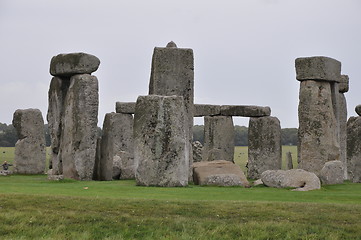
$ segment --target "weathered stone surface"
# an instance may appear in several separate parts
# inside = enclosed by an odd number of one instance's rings
[[[100,65],[100,61],[97,57],[90,54],[84,53],[70,53],[68,54],[60,54],[55,56],[51,59],[50,68],[50,74],[54,76],[65,76],[69,77],[78,74],[90,74],[96,71]]]
[[[339,86],[339,92],[342,93],[348,92],[349,88],[349,76],[347,75],[341,75]]]
[[[219,115],[220,115],[221,111],[221,107],[220,105],[216,105],[200,104],[194,104],[194,117],[212,116]]]
[[[342,184],[344,180],[344,166],[343,162],[336,160],[334,161],[332,161],[326,162],[320,172],[320,179],[322,183],[323,184],[327,185],[334,184]]]
[[[259,118],[250,118],[248,132],[248,178],[255,179],[260,178],[261,173],[267,170],[274,170],[281,169],[282,162],[281,133],[281,129],[279,120],[275,117],[261,117]]]
[[[192,131],[193,125],[194,103],[194,63],[193,50],[191,49],[172,47],[167,47],[165,48],[155,47],[153,54],[151,72],[149,87],[149,94],[153,95],[174,96],[172,95],[182,96],[185,102],[185,108],[187,119],[189,139],[189,162],[189,176],[191,181],[192,168],[191,168],[193,159],[191,146],[193,137]],[[174,44],[170,45],[174,47]]]
[[[271,111],[270,107],[251,106],[237,105],[222,105],[221,108],[221,115],[226,116],[233,116],[252,117],[257,117],[270,116],[271,112]]]
[[[202,157],[203,161],[224,160],[233,162],[234,154],[234,127],[232,117],[226,116],[206,116],[204,119],[204,141],[203,152]]]
[[[287,152],[286,154],[286,158],[287,168],[288,170],[293,169],[293,165],[292,154],[291,152]]]
[[[134,119],[134,156],[136,172],[136,179],[137,185],[170,187],[173,186],[187,186],[189,173],[189,152],[190,144],[189,137],[188,116],[185,109],[183,96],[166,96],[150,95],[148,96],[139,96],[136,105]]]
[[[108,176],[102,180],[121,179],[134,179],[135,175],[134,168],[134,152],[133,129],[133,117],[131,114],[113,113],[108,113],[105,117],[103,127],[103,132],[101,148],[101,168],[105,172],[101,175]],[[115,167],[113,165],[116,160]]]
[[[51,169],[49,169],[47,173],[48,177],[48,180],[53,181],[59,181],[64,179],[64,176],[63,175],[59,175],[53,174],[53,170]]]
[[[65,97],[69,87],[70,79],[66,78],[53,77],[51,81],[48,93],[48,107],[47,118],[49,130],[51,141],[51,159],[49,164],[55,175],[62,174],[62,161],[59,155],[60,142],[62,130],[62,124],[65,111],[64,105]]]
[[[298,168],[318,174],[326,162],[340,159],[340,150],[337,118],[337,112],[334,108],[335,104],[333,99],[338,98],[331,95],[336,91],[331,89],[336,85],[323,81],[302,81],[300,84],[299,105],[298,109],[299,123],[298,135],[299,139],[298,148]]]
[[[202,158],[203,146],[199,141],[195,141],[192,143],[193,155],[193,162],[198,162],[202,161]]]
[[[221,160],[215,160],[217,161],[205,162],[199,162],[193,163],[193,173],[194,183],[198,185],[207,185],[228,186],[240,186],[249,187],[250,185],[242,170],[241,170],[239,166],[229,161]]]
[[[177,48],[177,45],[172,41],[170,42],[165,46],[168,48]]]
[[[116,102],[116,113],[130,114],[134,114],[135,110],[135,104],[137,103],[133,102]]]
[[[102,137],[100,136],[98,136],[96,144],[96,150],[94,166],[93,173],[93,180],[102,180],[101,172],[102,168],[101,163],[101,149]]]
[[[360,116],[361,116],[361,105],[357,105],[355,108],[355,112]]]
[[[339,134],[340,154],[340,161],[343,163],[344,167],[344,179],[348,179],[347,170],[347,106],[346,99],[343,93],[340,92],[336,94],[338,98],[338,111],[339,117],[338,115],[339,125]]]
[[[351,181],[357,183],[361,183],[361,117],[350,117],[347,123],[347,164],[348,176]]]
[[[43,174],[45,170],[45,162],[46,156],[45,145],[44,122],[41,111],[37,109],[28,109],[20,110],[20,109],[15,111],[12,122],[17,132],[19,140],[17,142],[15,146],[14,168],[14,172],[21,174]]]
[[[314,173],[310,172],[300,169],[293,169],[291,170],[267,170],[261,174],[261,179],[264,185],[271,187],[282,188],[297,188],[293,191],[307,191],[319,189],[321,188],[321,184],[319,179]]]
[[[0,176],[5,176],[13,174],[12,173],[12,171],[6,170],[0,170]]]
[[[91,180],[93,176],[93,172],[95,160],[97,139],[97,122],[99,97],[98,96],[98,81],[96,77],[86,74],[71,76],[70,85],[65,100],[64,104],[66,107],[64,116],[62,138],[60,145],[60,153],[63,165],[63,174],[65,178],[71,178],[81,180]]]
[[[341,77],[341,63],[334,59],[327,57],[319,56],[315,56],[317,57],[312,57],[298,58],[295,60],[296,74],[297,74],[296,79],[301,81],[306,80],[311,80],[318,81],[316,80],[326,81],[339,82]]]

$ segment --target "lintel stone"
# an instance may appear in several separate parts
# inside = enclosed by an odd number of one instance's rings
[[[295,60],[296,74],[296,79],[300,81],[307,80],[339,82],[341,77],[341,62],[331,58],[327,57],[319,56],[311,57],[298,58]]]
[[[251,117],[259,117],[270,116],[271,112],[271,111],[270,107],[253,106],[237,105],[222,105],[221,108],[221,115],[226,116],[232,116]]]
[[[211,116],[220,115],[221,111],[221,107],[220,105],[216,105],[200,104],[195,104],[194,107],[194,117]]]
[[[130,114],[134,114],[135,110],[135,104],[137,103],[133,102],[116,102],[116,113]]]

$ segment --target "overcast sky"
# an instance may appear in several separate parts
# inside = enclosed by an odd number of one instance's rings
[[[350,91],[346,94],[349,116],[355,116],[354,107],[361,103],[360,95],[361,85],[361,0],[229,0],[225,1],[199,0],[184,0],[180,1],[164,0],[31,0],[0,0],[0,122],[10,124],[15,109],[37,108],[42,111],[45,121],[48,105],[47,94],[50,82],[49,66],[51,57],[60,53],[85,52],[97,56],[101,61],[100,68],[93,74],[98,77],[100,102],[99,109],[99,125],[101,127],[105,113],[115,111],[115,101],[136,101],[138,95],[147,95],[150,73],[151,59],[154,47],[164,47],[171,39],[180,47],[193,48],[195,61],[195,103],[271,106],[272,114],[280,119],[282,128],[299,126],[297,114],[299,83],[295,78],[294,62],[297,57],[318,56],[326,56],[334,58],[342,62],[342,73],[350,76]],[[248,118],[235,118],[233,123],[248,126]],[[202,120],[196,119],[195,123],[202,124]]]

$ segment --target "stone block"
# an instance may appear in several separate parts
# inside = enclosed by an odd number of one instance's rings
[[[297,74],[296,79],[300,81],[308,80],[321,81],[326,81],[339,82],[341,77],[341,63],[334,59],[328,57],[318,56],[310,57],[298,58],[295,60],[296,74]]]
[[[249,122],[248,135],[248,178],[255,179],[260,178],[262,172],[269,170],[276,170],[281,169],[282,165],[282,156],[281,133],[281,128],[279,120],[275,117],[260,117],[258,118],[250,118]]]
[[[347,153],[346,155],[347,149],[347,106],[346,99],[343,93],[339,92],[340,93],[336,93],[336,94],[338,98],[338,111],[339,131],[339,136],[340,152],[340,156],[339,160],[343,163],[344,175],[344,179],[348,179],[347,172]]]
[[[63,129],[60,146],[60,155],[63,165],[63,174],[65,178],[71,178],[79,180],[92,180],[96,154],[97,136],[98,108],[99,101],[98,90],[98,81],[96,77],[88,74],[83,74],[81,75],[76,75],[70,78],[70,85],[65,100],[64,105],[66,106],[63,123]]]
[[[350,117],[347,123],[347,166],[348,176],[351,181],[355,183],[361,183],[361,117]]]
[[[192,143],[193,157],[193,162],[198,162],[202,161],[202,158],[203,146],[199,141],[195,141]]]
[[[69,77],[78,74],[90,74],[96,71],[100,65],[100,61],[97,57],[90,54],[84,53],[70,53],[68,54],[60,54],[55,56],[51,59],[50,68],[50,74],[54,76],[64,76]]]
[[[43,174],[45,170],[45,164],[46,154],[45,145],[44,122],[41,111],[37,109],[17,109],[14,114],[12,123],[17,132],[19,138],[15,145],[14,172],[21,174]]]
[[[348,92],[349,88],[349,79],[348,75],[341,75],[339,86],[339,92],[342,93]]]
[[[187,186],[189,175],[189,154],[190,148],[188,118],[184,105],[184,99],[180,96],[166,96],[150,95],[148,96],[139,96],[137,100],[134,118],[134,155],[137,185],[169,187],[180,186]]]
[[[135,104],[137,103],[133,102],[116,102],[116,113],[130,114],[134,114],[135,110]]]
[[[221,107],[220,105],[216,105],[200,104],[195,104],[194,107],[194,117],[212,116],[219,115],[220,115],[221,111]]]
[[[270,107],[251,106],[233,105],[222,105],[221,108],[221,115],[226,116],[232,116],[251,117],[257,117],[270,116],[271,112],[271,111]]]
[[[224,160],[234,162],[234,127],[232,117],[228,116],[206,116],[204,119],[204,141],[203,152],[202,157],[203,161]]]
[[[344,180],[344,166],[343,162],[336,160],[334,161],[332,161],[326,162],[320,172],[320,179],[322,183],[323,184],[327,185],[334,184],[342,184]]]
[[[357,105],[355,108],[355,112],[360,116],[361,116],[361,105]]]
[[[239,166],[231,162],[223,160],[215,160],[217,161],[205,162],[201,162],[193,163],[193,173],[194,183],[198,185],[207,185],[228,186],[240,186],[249,187],[250,185],[242,170],[241,170]]]

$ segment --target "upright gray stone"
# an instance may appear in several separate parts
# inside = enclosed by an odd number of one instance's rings
[[[185,110],[183,97],[177,96],[166,96],[151,95],[147,96],[139,96],[136,105],[134,119],[134,156],[136,171],[136,179],[137,185],[170,187],[177,186],[187,186],[189,174],[189,153],[190,143],[189,138],[188,117]]]
[[[14,172],[21,174],[43,174],[45,170],[45,163],[46,157],[45,144],[44,123],[41,111],[37,109],[28,109],[20,110],[20,109],[15,111],[13,118],[13,125],[17,132],[19,140],[16,143],[15,147],[14,168]]]
[[[357,183],[361,183],[361,117],[359,116],[357,117],[350,117],[347,123],[347,164],[348,176],[351,181]]]
[[[334,184],[342,184],[344,180],[344,165],[341,161],[335,160],[336,161],[332,161],[326,162],[320,172],[320,179],[322,183],[323,184],[327,185]]]
[[[62,161],[59,154],[63,120],[65,111],[64,103],[66,94],[68,90],[70,82],[70,79],[66,78],[53,77],[51,81],[50,86],[48,93],[48,107],[47,118],[49,130],[51,141],[51,157],[50,161],[49,166],[52,170],[52,174],[57,175],[62,175]]]
[[[135,179],[134,162],[134,153],[133,130],[133,117],[131,114],[113,113],[106,113],[103,126],[103,132],[101,148],[101,163],[100,165],[102,180],[121,179]]]
[[[282,160],[281,129],[279,120],[275,117],[260,117],[258,118],[250,118],[248,132],[248,178],[255,179],[259,179],[263,171],[270,170],[276,170],[281,169],[282,165]]]
[[[202,161],[202,158],[203,146],[199,141],[195,141],[192,143],[193,155],[193,162],[198,162]]]
[[[194,102],[194,66],[193,49],[177,48],[175,43],[171,43],[165,48],[156,47],[153,53],[151,73],[149,87],[149,94],[153,95],[174,96],[172,95],[182,96],[185,102],[185,108],[187,119],[188,130],[189,138],[188,136],[190,147],[193,138],[192,130],[193,126]],[[192,149],[190,148],[189,151],[189,159],[190,163],[189,166],[190,180],[192,179],[191,174],[192,176]]]
[[[338,98],[338,104],[339,108],[338,112],[339,116],[338,118],[339,122],[339,128],[340,134],[339,132],[340,144],[340,160],[343,164],[344,168],[344,179],[348,179],[347,170],[347,104],[346,99],[344,93],[348,91],[349,87],[349,77],[346,75],[341,75],[341,79],[339,85],[339,93],[337,94]]]
[[[287,152],[286,154],[286,158],[287,170],[293,169],[293,165],[292,154],[291,152]]]
[[[63,165],[63,174],[65,178],[71,178],[81,180],[91,180],[93,176],[93,171],[96,153],[97,135],[98,98],[98,81],[96,77],[88,74],[83,74],[81,75],[76,75],[70,78],[70,85],[65,100],[64,105],[66,106],[62,128],[63,129],[60,146],[60,153]]]
[[[296,59],[296,67],[297,79],[301,81],[300,86],[298,115],[299,117],[299,126],[298,135],[299,139],[298,150],[298,156],[299,168],[318,174],[326,162],[340,159],[339,113],[338,95],[338,83],[340,80],[341,63],[333,59],[325,57],[311,57],[309,58],[302,58]]]
[[[90,74],[98,69],[100,64],[100,60],[95,56],[85,53],[71,53],[67,54],[60,54],[55,56],[51,59],[50,68],[50,74],[54,76],[64,76],[69,77],[78,74]]]
[[[234,162],[234,127],[232,117],[228,116],[206,116],[204,119],[204,141],[203,152],[202,157],[203,161],[224,160]]]

